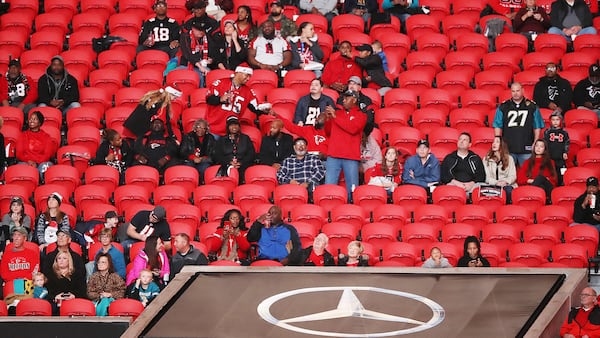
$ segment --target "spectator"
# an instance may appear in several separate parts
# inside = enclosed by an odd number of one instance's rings
[[[544,126],[544,122],[540,112],[535,102],[530,101],[523,96],[523,89],[521,83],[513,83],[511,86],[511,99],[505,101],[501,104],[497,108],[493,123],[494,130],[496,136],[502,136],[507,142],[509,151],[515,162],[520,165],[530,156],[533,142],[540,137],[541,130]]]
[[[282,2],[278,0],[273,0],[270,5],[270,13],[267,20],[273,22],[275,30],[276,35],[286,39],[290,36],[295,33],[297,29],[296,25],[293,20],[285,16],[284,12],[284,8]]]
[[[68,216],[59,209],[62,202],[63,198],[59,193],[54,192],[47,198],[47,209],[39,215],[36,226],[36,238],[39,245],[40,251],[44,250],[48,244],[55,243],[57,240],[57,233],[59,230],[69,234],[71,226]]]
[[[41,299],[45,299],[47,300],[48,295],[48,291],[45,285],[47,283],[47,279],[45,275],[43,273],[39,272],[34,272],[33,275],[33,279],[32,281],[34,286],[33,293],[33,298]]]
[[[10,141],[5,145],[4,135],[0,132],[0,146],[3,151],[0,151],[0,175],[4,173],[5,167],[14,164],[15,151],[14,146],[14,141]],[[0,131],[2,128],[4,123],[4,119],[0,115]]]
[[[197,20],[191,23],[191,30],[187,33],[182,34],[180,38],[181,56],[179,62],[180,68],[193,70],[198,74],[200,81],[200,87],[205,87],[206,74],[211,70],[218,68],[218,64],[221,63],[221,55],[220,51],[224,50],[223,40],[220,37],[215,39],[211,33],[214,28],[208,23]]]
[[[488,3],[480,15],[481,17],[492,14],[496,14],[504,16],[510,20],[514,20],[519,10],[522,6],[524,0],[490,0],[483,3]]]
[[[299,99],[295,109],[294,120],[293,122],[300,126],[309,125],[316,125],[317,118],[324,112],[327,106],[335,106],[333,99],[323,93],[323,81],[320,79],[313,79],[310,84],[309,94],[303,96]],[[290,132],[297,133],[291,130],[290,130]],[[286,126],[288,130],[290,129]]]
[[[224,38],[225,50],[220,59],[221,61],[218,65],[218,69],[225,69],[234,70],[241,64],[247,61],[247,49],[243,47],[245,46],[244,41],[239,36],[234,21],[228,19],[224,24]]]
[[[145,269],[140,272],[140,276],[135,281],[135,283],[131,283],[127,288],[125,293],[127,298],[134,299],[140,301],[146,307],[160,292],[160,288],[153,280],[153,273],[149,269]]]
[[[557,111],[551,112],[550,121],[550,127],[544,133],[544,139],[548,146],[550,157],[554,162],[559,185],[562,185],[563,181],[563,170],[566,170],[566,162],[568,159],[568,155],[570,143],[569,133],[563,128],[562,114]]]
[[[157,235],[152,235],[146,239],[144,248],[139,251],[138,255],[134,258],[131,270],[127,273],[126,284],[130,285],[140,277],[140,273],[145,269],[150,269],[154,281],[161,289],[165,287],[169,280],[170,270],[169,260],[162,240]]]
[[[93,301],[96,306],[96,316],[104,316],[108,315],[108,307],[112,301],[123,298],[125,292],[126,286],[123,278],[116,273],[112,261],[111,255],[104,253],[99,253],[95,259],[95,271],[91,276],[87,284],[87,295],[89,299]]]
[[[77,268],[73,263],[72,254],[68,251],[59,251],[55,257],[51,264],[51,269],[47,275],[48,279],[47,288],[49,293],[48,298],[53,300],[53,314],[58,315],[58,309],[62,301],[77,298],[87,298],[86,288],[85,271]]]
[[[361,111],[366,114],[367,120],[366,124],[362,132],[366,135],[370,135],[372,131],[375,126],[374,120],[375,112],[375,108],[373,104],[372,99],[363,93],[362,92],[362,82],[359,76],[352,76],[348,81],[348,90],[354,91],[359,93],[358,106]],[[343,102],[343,96],[340,96],[337,101],[340,106]]]
[[[516,188],[517,174],[515,163],[513,158],[509,153],[507,144],[501,136],[495,136],[490,149],[484,158],[483,163],[486,175],[485,184],[500,187],[506,192],[507,201],[511,201],[511,195],[513,188]]]
[[[249,252],[251,248],[250,244],[247,238],[248,230],[245,223],[245,220],[240,211],[236,209],[231,209],[226,212],[221,220],[219,225],[214,233],[207,238],[206,241],[210,259],[214,261],[219,260],[223,260],[232,261],[242,265],[250,265],[250,257]]]
[[[457,267],[490,267],[489,261],[481,255],[481,248],[479,240],[474,236],[469,236],[465,239],[464,246],[464,255],[458,260]]]
[[[327,19],[328,23],[328,27],[331,27],[332,19],[338,15],[337,6],[338,3],[337,0],[299,0],[299,7],[302,13],[307,13],[321,15]]]
[[[118,215],[115,211],[111,210],[105,213],[104,217],[104,221],[93,220],[83,223],[83,226],[77,225],[75,231],[83,235],[85,241],[88,246],[92,243],[100,242],[100,236],[104,228],[110,231],[113,238],[117,235],[117,232],[119,224],[119,219]]]
[[[519,170],[517,176],[517,181],[519,185],[532,185],[540,187],[545,190],[547,198],[550,197],[552,189],[557,183],[557,177],[554,164],[550,157],[547,144],[542,138],[535,141],[531,156],[523,165]]]
[[[169,55],[169,58],[174,58],[178,52],[181,27],[176,20],[167,16],[167,4],[165,0],[158,0],[153,4],[153,9],[156,15],[154,18],[151,18],[143,23],[139,38],[137,52],[139,52],[150,49],[163,51]]]
[[[232,78],[220,79],[209,85],[206,101],[208,105],[207,120],[211,129],[211,133],[217,138],[227,133],[226,122],[230,117],[239,117],[244,115],[248,109],[253,113],[258,114],[264,113],[258,109],[257,97],[253,90],[246,84],[252,75],[254,70],[243,64],[235,68],[235,73]]]
[[[203,178],[205,170],[212,165],[212,158],[216,145],[216,141],[213,135],[209,133],[209,126],[207,121],[203,119],[199,119],[194,122],[192,131],[184,136],[180,149],[181,156],[185,161],[188,164],[196,168],[201,178]]]
[[[320,158],[316,155],[307,153],[307,140],[302,137],[300,137],[294,140],[294,154],[284,160],[281,167],[277,170],[277,177],[279,184],[296,184],[301,185],[311,191],[318,185],[320,184],[325,176],[325,168]]]
[[[249,242],[257,242],[258,246],[258,260],[274,260],[278,261],[283,265],[293,264],[292,258],[297,257],[298,253],[301,249],[301,243],[297,231],[292,225],[284,223],[282,219],[282,210],[277,206],[272,206],[269,210],[267,214],[261,215],[252,225],[248,233],[247,238]]]
[[[137,138],[134,147],[134,159],[138,162],[135,164],[146,165],[156,168],[161,174],[168,167],[178,164],[177,157],[179,152],[179,148],[176,140],[168,136],[162,120],[157,118],[151,123],[151,131],[144,135]]]
[[[416,154],[407,159],[404,164],[404,169],[402,173],[402,181],[407,184],[419,185],[427,190],[431,187],[439,183],[440,177],[440,167],[439,160],[430,151],[430,146],[428,141],[423,139],[419,141],[417,145]]]
[[[76,271],[81,271],[85,276],[85,267],[83,259],[81,255],[71,249],[72,241],[70,231],[66,231],[62,229],[57,232],[56,248],[50,252],[46,248],[46,256],[42,255],[42,262],[41,271],[47,275],[51,274],[52,269],[52,265],[55,260],[55,257],[61,252],[67,252],[70,254],[73,265]]]
[[[243,46],[245,50],[249,48],[250,41],[254,40],[258,35],[258,30],[252,17],[252,13],[250,7],[244,5],[239,6],[237,11],[238,17],[235,23],[237,29],[238,37],[244,42]]]
[[[403,169],[402,165],[399,161],[400,153],[395,147],[388,147],[385,151],[385,157],[383,161],[375,166],[372,172],[370,179],[367,183],[370,185],[380,186],[386,189],[390,196],[397,186],[401,184],[401,178]]]
[[[176,120],[173,117],[173,113],[171,107],[171,101],[180,97],[183,93],[173,87],[167,86],[166,88],[147,92],[141,99],[139,103],[123,124],[125,131],[123,137],[135,139],[144,135],[151,129],[151,124],[154,119],[161,119],[166,127],[171,137],[175,137],[181,139]]]
[[[562,36],[570,43],[576,36],[586,34],[597,34],[596,30],[593,26],[592,15],[588,6],[584,0],[558,0],[552,3],[550,12],[551,26],[547,33],[563,35]]]
[[[205,0],[193,0],[186,2],[186,8],[192,13],[192,17],[185,22],[181,27],[184,34],[188,32],[192,29],[192,23],[197,22],[204,23],[206,27],[211,27],[211,35],[218,35],[220,27],[218,22],[213,16],[209,16],[206,11],[207,3]]]
[[[125,259],[123,253],[118,249],[117,249],[113,243],[113,238],[114,238],[112,229],[108,228],[104,228],[100,231],[99,238],[99,242],[103,245],[98,251],[92,261],[86,264],[86,269],[89,277],[95,270],[94,262],[100,254],[110,255],[111,259],[111,264],[113,267],[114,272],[118,274],[124,281],[126,277],[126,268]]]
[[[443,257],[443,255],[441,251],[438,247],[433,247],[430,251],[430,257],[423,263],[422,267],[425,268],[447,268],[452,267],[447,258]]]
[[[387,57],[384,51],[383,52],[383,47],[381,42],[377,40],[375,40],[372,44],[373,53],[377,55],[381,58],[383,66],[383,68],[386,73],[389,72]]]
[[[471,192],[480,183],[485,182],[485,170],[481,158],[469,149],[471,145],[471,137],[469,133],[464,132],[460,134],[457,144],[457,151],[448,154],[444,159],[441,166],[441,183],[449,185],[458,186],[462,188],[467,192]]]
[[[351,77],[356,75],[360,80],[361,72],[360,67],[354,62],[352,55],[352,44],[348,41],[341,41],[338,47],[339,55],[337,58],[330,58],[325,67],[321,78],[325,86],[333,89],[340,93],[342,93],[348,89],[347,84]]]
[[[361,67],[363,74],[362,82],[372,88],[377,89],[379,94],[382,96],[392,88],[392,84],[385,73],[382,60],[378,55],[374,54],[373,47],[369,44],[364,44],[355,48],[359,51],[359,55],[354,58],[355,62]]]
[[[133,159],[133,153],[129,144],[126,140],[124,143],[122,136],[114,129],[106,128],[103,133],[103,141],[98,148],[95,159],[93,159],[93,164],[107,165],[118,170],[121,175],[124,175],[126,169],[132,165]]]
[[[578,109],[588,109],[596,112],[600,120],[600,67],[598,64],[594,64],[589,67],[589,74],[588,78],[580,80],[575,87],[573,93],[573,102]]]
[[[600,229],[600,200],[599,183],[597,177],[588,177],[586,181],[586,191],[575,200],[574,205],[573,219],[575,223],[588,224]]]
[[[338,254],[338,266],[347,266],[358,267],[356,266],[364,267],[369,266],[369,259],[368,255],[364,254],[364,247],[360,241],[353,241],[348,244],[347,249],[347,254]]]
[[[153,236],[153,235],[159,237],[167,250],[171,250],[171,234],[169,225],[166,219],[166,210],[161,205],[155,206],[153,210],[143,210],[136,213],[131,220],[129,224],[125,225],[127,238],[120,242],[125,250],[125,254],[128,255],[129,249],[133,243],[141,241],[146,241],[148,237]]]
[[[361,164],[359,167],[359,173],[363,174],[370,169],[376,167],[377,165],[381,165],[383,158],[382,154],[381,149],[377,141],[374,137],[368,136],[363,133],[361,141]]]
[[[32,235],[32,221],[29,215],[25,214],[24,203],[23,199],[19,197],[13,197],[10,202],[9,210],[2,218],[0,236],[0,252],[3,252],[6,244],[10,243],[10,238],[15,228],[23,228],[27,231],[26,239],[31,241]]]
[[[321,77],[323,68],[323,60],[324,54],[318,42],[318,37],[314,31],[314,25],[308,21],[300,24],[296,36],[289,36],[288,40],[290,44],[290,48],[292,53],[292,63],[290,68],[295,69],[300,69],[313,71],[318,79]]]
[[[560,332],[560,337],[567,338],[592,337],[597,336],[600,331],[600,309],[597,303],[597,293],[592,287],[587,287],[582,290],[580,295],[581,307],[572,307],[567,318],[561,327]]]
[[[292,133],[297,135],[302,138],[306,139],[307,145],[307,153],[318,156],[320,159],[325,160],[327,155],[329,141],[326,133],[324,129],[325,118],[325,114],[319,114],[317,118],[314,126],[309,124],[304,126],[297,125],[286,119],[284,117],[278,116],[284,123],[284,128]]]
[[[272,166],[276,169],[280,168],[283,161],[293,153],[293,139],[291,135],[282,131],[284,126],[282,120],[276,119],[271,122],[271,125],[269,135],[263,136],[259,153],[259,159],[261,164]]]
[[[536,0],[526,0],[523,7],[517,12],[513,20],[513,31],[524,35],[532,42],[535,36],[546,32],[550,27],[550,18],[543,7],[537,6]]]
[[[64,117],[70,109],[80,107],[79,98],[79,84],[77,79],[67,72],[64,66],[64,60],[61,56],[57,55],[52,57],[50,66],[46,70],[45,74],[40,77],[38,81],[38,106],[43,107],[48,106],[56,108],[62,111]]]
[[[337,141],[330,144],[328,150],[328,158],[326,164],[326,169],[325,184],[338,184],[340,173],[343,170],[346,183],[346,189],[348,193],[348,201],[352,201],[352,193],[359,183],[359,173],[360,149],[361,138],[367,119],[366,115],[361,112],[358,106],[359,93],[355,91],[349,90],[343,94],[343,102],[342,107],[335,108],[328,106],[325,111],[326,117],[326,123],[325,127],[330,139]]]
[[[554,110],[558,110],[562,113],[564,113],[570,109],[573,95],[569,81],[561,77],[557,73],[557,66],[553,63],[548,63],[546,66],[546,75],[540,78],[534,88],[534,100],[539,107]]]
[[[4,297],[14,293],[23,295],[25,290],[19,290],[15,288],[13,281],[18,280],[26,280],[31,279],[34,271],[40,271],[40,255],[39,251],[35,251],[27,248],[24,244],[27,240],[28,232],[24,227],[15,227],[12,231],[12,243],[4,252],[0,261],[0,276],[4,284]]]
[[[228,132],[226,136],[219,138],[216,143],[213,162],[221,166],[221,173],[227,173],[230,167],[237,169],[239,174],[240,181],[243,181],[245,170],[254,163],[256,154],[254,146],[249,136],[245,134],[241,133],[241,127],[237,117],[229,117],[227,120],[227,128]]]
[[[362,17],[366,25],[367,24],[373,13],[377,13],[379,9],[378,1],[374,0],[350,0],[344,2],[343,11],[346,14],[353,14]]]
[[[269,21],[265,21],[261,26],[261,34],[250,42],[248,49],[248,62],[253,68],[270,70],[278,73],[279,76],[283,76],[282,71],[292,64],[292,55],[289,43],[283,38],[279,36],[276,36],[273,22]]]
[[[21,72],[21,62],[17,59],[12,59],[8,65],[8,70],[5,77],[0,80],[0,85],[4,86],[0,90],[0,92],[7,90],[6,96],[3,96],[2,106],[7,106],[16,107],[23,111],[26,117],[29,110],[35,107],[35,102],[37,98],[37,83],[33,81],[30,77]],[[5,79],[7,83],[3,83]]]
[[[312,245],[300,251],[300,256],[298,260],[298,265],[309,266],[336,266],[334,258],[332,254],[328,252],[326,248],[329,240],[326,234],[320,233],[315,237]]]
[[[190,237],[184,233],[180,233],[175,236],[174,245],[177,251],[176,252],[171,259],[170,268],[170,279],[172,280],[178,272],[179,273],[184,266],[199,265],[208,265],[208,258],[200,251],[190,244]]]
[[[49,160],[55,155],[58,145],[54,143],[48,134],[40,128],[44,122],[44,117],[41,112],[36,110],[31,112],[28,121],[28,129],[22,132],[16,144],[16,157],[19,162],[37,168],[41,176],[53,163]]]
[[[392,15],[398,17],[403,25],[408,18],[412,15],[419,14],[428,14],[430,10],[426,7],[419,7],[419,0],[384,0],[382,4],[382,8],[384,12],[388,12]]]

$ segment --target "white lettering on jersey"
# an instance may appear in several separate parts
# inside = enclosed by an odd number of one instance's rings
[[[140,235],[146,235],[147,237],[152,235],[154,232],[154,227],[150,225],[147,225],[140,231]]]
[[[600,90],[596,86],[592,85],[586,88],[586,89],[588,92],[589,97],[594,98],[596,97],[596,95],[600,94]]]
[[[527,119],[528,114],[527,110],[512,110],[507,113],[508,121],[507,127],[522,127],[524,126]]]
[[[555,100],[555,98],[559,95],[559,91],[557,86],[548,86],[547,91],[548,89],[548,97],[551,101]]]

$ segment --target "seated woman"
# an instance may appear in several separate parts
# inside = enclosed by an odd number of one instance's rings
[[[92,275],[96,270],[96,266],[95,262],[96,258],[103,254],[107,254],[111,256],[111,262],[112,270],[119,275],[122,279],[126,279],[126,266],[124,256],[122,252],[113,245],[113,232],[111,228],[104,228],[100,231],[99,238],[100,242],[102,246],[96,254],[96,257],[93,257],[94,260],[87,263],[86,265],[86,269],[88,277]]]
[[[132,268],[127,275],[126,281],[126,285],[129,285],[140,277],[140,272],[145,269],[149,269],[152,273],[153,278],[156,284],[161,288],[165,286],[168,281],[170,270],[169,262],[162,240],[156,236],[150,236],[146,239],[144,248],[138,254],[133,261]]]
[[[298,265],[309,266],[335,266],[335,262],[334,258],[326,249],[329,240],[326,234],[322,233],[316,236],[313,242],[313,245],[301,250],[300,253],[300,257],[298,260]]]
[[[551,25],[551,19],[544,8],[536,5],[536,0],[525,0],[524,2],[525,6],[520,9],[516,14],[513,20],[513,32],[523,34],[532,42],[535,36],[547,32]]]
[[[221,58],[221,62],[217,64],[218,68],[221,69],[235,70],[237,66],[247,61],[247,49],[244,41],[239,36],[237,28],[234,21],[228,19],[224,24],[223,32],[224,36],[225,50]]]
[[[68,216],[60,210],[60,205],[62,202],[63,197],[58,193],[54,192],[47,198],[47,207],[46,211],[40,214],[36,224],[36,234],[35,238],[41,251],[49,244],[56,242],[59,228],[65,232],[69,233],[71,228]]]
[[[402,171],[402,166],[399,161],[400,154],[396,148],[392,147],[388,147],[385,151],[385,159],[372,170],[372,174],[368,183],[370,185],[375,185],[384,187],[389,193],[393,192],[396,187],[401,183]]]
[[[95,159],[93,161],[94,164],[108,165],[118,170],[121,175],[124,175],[125,170],[132,164],[133,158],[133,152],[128,142],[124,142],[120,134],[115,129],[105,129],[103,135],[103,141],[98,148]]]
[[[18,162],[37,168],[42,177],[47,168],[53,164],[50,160],[56,153],[58,145],[53,142],[48,133],[47,133],[41,129],[44,122],[44,117],[40,111],[35,110],[30,113],[28,121],[28,129],[22,133],[17,142],[16,147],[16,157]]]
[[[52,270],[47,274],[48,281],[46,285],[49,294],[47,298],[53,300],[53,312],[57,314],[62,301],[77,298],[87,298],[86,288],[85,271],[76,268],[73,261],[70,251],[59,251],[56,256],[52,265]]]
[[[525,161],[523,165],[519,170],[517,176],[517,181],[519,185],[532,185],[540,187],[545,190],[547,198],[550,198],[553,189],[557,183],[557,177],[554,162],[551,160],[546,142],[542,139],[537,139],[534,144],[531,157]]]
[[[368,169],[374,168],[378,165],[380,166],[382,162],[383,158],[381,150],[378,143],[372,136],[368,136],[363,133],[362,135],[360,148],[361,152],[361,164],[359,167],[359,173],[365,173]]]
[[[443,257],[443,255],[441,251],[438,247],[433,247],[430,251],[430,257],[423,263],[422,267],[425,268],[445,268],[452,267],[447,258]]]
[[[10,204],[9,211],[4,215],[0,224],[1,228],[0,235],[0,252],[4,251],[5,247],[10,241],[13,230],[17,227],[21,227],[25,228],[28,234],[26,239],[31,241],[32,235],[31,227],[32,223],[30,216],[25,214],[24,201],[19,197],[12,197]]]
[[[297,31],[297,36],[288,37],[292,53],[292,62],[291,69],[301,69],[313,71],[318,79],[322,74],[324,53],[318,43],[318,38],[314,31],[314,25],[309,22],[302,22]]]
[[[126,286],[123,278],[116,273],[113,265],[111,255],[107,253],[101,253],[96,256],[95,263],[95,271],[91,276],[87,284],[87,290],[88,298],[94,302],[96,306],[96,314],[99,316],[106,316],[108,313],[108,307],[111,302],[117,299],[123,298],[124,296]]]
[[[347,255],[341,254],[338,257],[338,266],[354,266],[352,267],[360,266],[364,267],[365,266],[369,266],[369,258],[367,255],[363,255],[364,249],[360,241],[353,241],[348,244],[347,249]]]
[[[498,186],[502,188],[506,194],[507,202],[511,201],[511,191],[516,187],[517,173],[513,157],[509,154],[508,146],[500,136],[496,136],[487,155],[484,157],[483,162],[486,174],[486,179],[485,183],[488,185]]]
[[[250,265],[249,256],[250,245],[246,237],[248,230],[245,224],[244,216],[236,209],[231,209],[226,212],[214,234],[207,238],[207,246],[211,260],[226,260],[238,262],[239,264],[246,265]]]
[[[481,247],[478,239],[474,236],[469,236],[465,239],[464,246],[464,254],[459,260],[456,267],[490,267],[489,261],[481,255],[480,249]]]

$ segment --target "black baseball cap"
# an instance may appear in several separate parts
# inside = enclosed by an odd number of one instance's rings
[[[418,141],[417,146],[418,147],[422,145],[424,145],[428,148],[430,148],[430,144],[429,144],[428,140],[424,139],[422,139]]]
[[[372,53],[373,53],[373,50],[371,45],[369,44],[363,44],[357,47],[356,46],[356,50],[361,51],[368,51]]]
[[[587,178],[586,182],[586,186],[594,186],[598,187],[599,185],[599,183],[598,178],[592,176],[592,177]]]

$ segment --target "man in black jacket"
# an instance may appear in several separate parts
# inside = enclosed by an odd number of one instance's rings
[[[600,227],[600,204],[599,182],[596,177],[589,177],[586,181],[586,191],[575,200],[574,205],[573,220],[577,223],[588,224]]]
[[[557,0],[551,4],[550,18],[552,27],[551,26],[547,33],[562,35],[568,42],[572,42],[573,37],[584,34],[597,34],[596,30],[593,26],[593,20],[591,12],[588,6],[584,0]]]
[[[64,66],[64,60],[61,56],[57,55],[51,59],[51,64],[47,69],[45,74],[41,76],[38,82],[38,106],[42,107],[49,106],[62,110],[63,116],[66,116],[67,111],[73,108],[80,107],[79,99],[78,80],[68,73]]]
[[[139,38],[137,52],[150,49],[159,50],[163,51],[168,54],[170,58],[174,58],[179,48],[180,26],[176,20],[167,16],[167,4],[165,0],[157,0],[153,6],[153,9],[156,15],[143,23]]]
[[[211,33],[214,28],[208,23],[198,20],[191,22],[191,31],[181,34],[180,41],[181,55],[179,64],[181,68],[187,68],[193,70],[199,75],[200,81],[200,87],[205,87],[205,81],[206,75],[210,70],[217,69],[225,52],[225,48],[224,43],[220,36],[214,37]]]
[[[457,151],[448,154],[443,160],[441,168],[441,182],[444,184],[458,186],[462,188],[467,192],[471,192],[476,187],[478,183],[484,182],[486,177],[484,166],[480,157],[469,149],[471,145],[471,135],[463,131],[459,136],[457,144]]]
[[[572,90],[569,81],[559,76],[557,72],[557,66],[553,63],[548,63],[546,66],[546,75],[540,78],[534,89],[534,100],[540,108],[547,108],[553,110],[557,110],[563,114],[570,109],[573,96]]]
[[[184,266],[191,265],[208,265],[208,259],[203,253],[190,244],[190,237],[184,233],[178,233],[174,238],[174,245],[177,251],[171,259],[170,268],[170,280],[173,280],[176,274],[180,272]]]
[[[165,129],[164,123],[161,119],[157,118],[152,121],[150,132],[137,138],[135,142],[134,153],[135,164],[139,164],[151,166],[162,172],[169,167],[177,164],[177,157],[179,150],[179,148],[174,138],[168,136],[168,134]]]
[[[259,154],[260,163],[266,165],[272,166],[276,169],[280,168],[283,161],[285,159],[291,155],[293,151],[293,140],[292,135],[282,132],[284,126],[282,120],[276,119],[271,122],[270,132],[269,135],[263,136]]]
[[[188,164],[194,166],[197,170],[202,178],[206,169],[212,165],[212,156],[215,149],[216,141],[213,135],[209,133],[209,126],[207,121],[203,119],[199,119],[194,122],[193,130],[184,136],[181,144],[180,151],[181,158]]]
[[[355,48],[359,52],[359,56],[354,57],[354,61],[361,67],[363,75],[363,85],[368,85],[369,83],[373,83],[380,87],[378,90],[379,94],[383,96],[387,91],[391,89],[392,84],[385,74],[382,60],[379,55],[373,54],[373,50],[371,44],[364,44]]]
[[[244,175],[246,168],[253,164],[255,159],[256,153],[253,143],[248,135],[241,133],[241,127],[237,118],[232,116],[227,119],[226,124],[227,134],[217,140],[213,159],[213,163],[221,165],[220,173],[224,174],[228,172],[230,167],[237,169],[239,174],[240,184],[243,183]]]
[[[600,67],[598,64],[594,64],[589,67],[589,76],[586,78],[578,82],[573,91],[573,100],[576,107],[580,109],[588,109],[597,113],[600,119]]]

